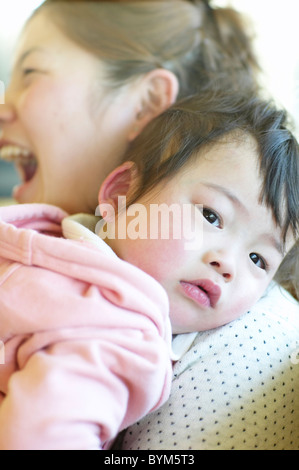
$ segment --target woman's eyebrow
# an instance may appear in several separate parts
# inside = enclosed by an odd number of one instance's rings
[[[15,67],[20,67],[24,60],[31,54],[35,52],[42,52],[43,50],[43,48],[39,46],[35,46],[27,50],[20,56],[16,62]]]

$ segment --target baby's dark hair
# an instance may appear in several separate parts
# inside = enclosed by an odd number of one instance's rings
[[[125,160],[131,160],[136,164],[140,177],[140,184],[133,196],[135,201],[142,195],[148,192],[161,182],[165,184],[192,159],[196,158],[205,147],[210,146],[224,138],[236,140],[241,139],[248,134],[255,138],[258,148],[260,173],[263,182],[260,201],[272,210],[274,220],[281,229],[284,241],[290,228],[296,239],[298,238],[299,220],[299,149],[298,142],[287,126],[287,112],[276,108],[274,104],[258,97],[254,94],[239,94],[226,92],[219,90],[206,91],[176,104],[154,120],[132,144],[125,156]]]

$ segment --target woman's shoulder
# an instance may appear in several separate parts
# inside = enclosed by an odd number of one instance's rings
[[[189,349],[175,365],[175,375],[180,375],[190,365],[203,359],[203,364],[210,355],[215,356],[227,354],[238,362],[244,362],[245,357],[260,354],[259,364],[271,357],[285,360],[296,346],[297,340],[299,348],[299,304],[287,291],[273,283],[265,295],[251,310],[235,321],[216,329],[198,333]]]
[[[299,306],[284,290],[273,284],[266,296],[241,318],[223,327],[197,334],[190,348],[177,362],[174,368],[174,377],[170,399],[161,409],[128,430],[123,441],[124,448],[185,449],[299,449],[298,425],[299,421]]]

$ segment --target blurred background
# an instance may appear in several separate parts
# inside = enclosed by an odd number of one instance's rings
[[[296,125],[296,133],[299,138],[299,29],[298,25],[299,13],[299,0],[215,0],[212,4],[223,7],[231,6],[245,14],[250,22],[255,38],[255,48],[264,71],[261,78],[263,86],[269,95],[274,97],[279,104],[287,109],[293,118]],[[0,0],[0,79],[6,87],[8,81],[11,61],[15,43],[24,23],[34,9],[41,4],[42,0]],[[18,179],[13,166],[0,160],[0,197],[9,197],[13,186],[17,183]]]

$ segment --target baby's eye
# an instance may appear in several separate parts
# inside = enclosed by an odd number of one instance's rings
[[[260,268],[260,269],[267,270],[267,263],[261,256],[256,253],[250,253],[249,258],[250,256],[250,258],[256,266]]]
[[[212,225],[218,228],[222,228],[222,221],[220,217],[216,212],[212,210],[207,208],[203,208],[203,215],[206,220]]]

